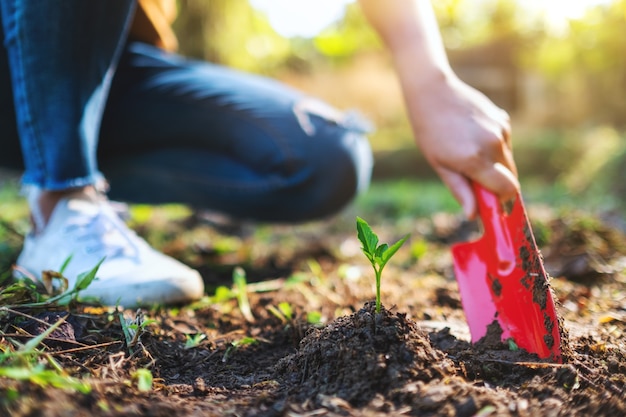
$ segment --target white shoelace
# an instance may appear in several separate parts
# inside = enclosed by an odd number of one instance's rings
[[[138,258],[140,251],[138,246],[139,242],[139,238],[124,224],[118,219],[110,218],[114,214],[105,212],[102,210],[92,216],[78,216],[72,220],[72,222],[64,227],[63,232],[67,237],[84,246],[87,253],[102,257],[106,256],[109,259],[121,256]]]

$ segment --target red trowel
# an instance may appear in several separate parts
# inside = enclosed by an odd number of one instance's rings
[[[520,348],[555,362],[562,362],[559,327],[555,307],[544,266],[520,195],[515,200],[510,210],[505,210],[496,195],[474,182],[473,187],[484,232],[478,240],[456,244],[452,248],[456,278],[459,286],[462,303],[469,326],[473,344],[495,331],[497,336],[501,329],[500,341],[512,340]]]

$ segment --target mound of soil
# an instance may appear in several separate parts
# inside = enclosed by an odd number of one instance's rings
[[[314,405],[322,405],[324,396],[336,396],[357,407],[367,404],[378,394],[384,395],[410,381],[430,381],[455,374],[454,365],[442,351],[433,348],[427,332],[420,330],[415,322],[406,318],[406,314],[392,313],[383,307],[378,314],[375,310],[375,303],[369,302],[357,312],[349,316],[340,317],[322,329],[313,329],[300,343],[298,351],[284,359],[277,365],[277,373],[295,401],[313,400]]]

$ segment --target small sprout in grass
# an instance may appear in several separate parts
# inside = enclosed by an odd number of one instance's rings
[[[312,325],[318,325],[322,323],[322,315],[321,313],[316,311],[312,311],[307,313],[307,322]]]
[[[287,320],[292,320],[293,318],[293,310],[291,306],[288,302],[282,302],[278,304],[278,308],[279,310],[284,316]]]
[[[150,370],[144,368],[140,368],[135,371],[132,375],[133,380],[137,383],[137,389],[141,392],[149,392],[152,388],[153,380],[153,376]]]
[[[245,337],[241,339],[231,342],[230,345],[226,350],[222,359],[222,362],[226,363],[229,358],[238,348],[242,346],[254,344],[258,342],[256,338],[250,337]]]
[[[140,338],[147,326],[157,321],[153,319],[145,319],[144,313],[139,309],[136,313],[135,318],[131,320],[124,317],[122,312],[118,312],[119,319],[128,349],[131,354],[133,353],[133,348],[140,343]]]
[[[226,286],[222,285],[217,287],[214,294],[210,299],[211,303],[215,304],[225,303],[237,297],[236,296],[235,292],[230,288]]]
[[[508,338],[506,341],[508,345],[508,349],[511,351],[518,351],[519,349],[518,345],[517,345],[513,339],[514,338]]]
[[[268,311],[277,318],[283,323],[288,323],[292,318],[292,312],[288,310],[287,314],[285,313],[284,308],[285,307],[281,308],[281,304],[282,305],[286,304],[290,310],[291,306],[287,303],[280,303],[277,308],[273,305],[268,305],[267,308]]]
[[[246,279],[246,275],[244,269],[240,267],[235,267],[233,271],[233,279],[234,285],[236,289],[236,294],[240,310],[245,319],[249,322],[253,322],[255,319],[252,313],[248,297],[247,283]]]
[[[367,222],[358,216],[356,220],[357,226],[357,236],[362,245],[362,251],[370,262],[374,270],[376,279],[376,313],[380,313],[381,307],[381,299],[380,292],[382,271],[389,260],[395,254],[408,238],[408,234],[390,246],[385,243],[379,245],[379,238],[373,231]]]
[[[206,339],[206,335],[202,333],[197,333],[195,334],[185,334],[185,338],[186,338],[184,349],[190,349],[198,347],[203,340]]]

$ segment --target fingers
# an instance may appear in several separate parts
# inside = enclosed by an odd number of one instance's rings
[[[497,162],[487,166],[483,169],[475,172],[471,179],[479,183],[489,190],[495,193],[502,201],[506,201],[515,198],[520,189],[520,184],[515,174],[507,167],[501,163]]]
[[[435,169],[439,176],[461,206],[465,217],[470,220],[475,218],[477,214],[477,203],[470,182],[467,177],[452,170],[440,166],[435,168]]]
[[[520,190],[520,186],[517,177],[517,170],[513,155],[510,122],[508,118],[508,113],[501,109],[502,119],[495,128],[489,145],[482,150],[467,171],[462,173],[467,177],[481,184],[486,188],[498,195],[503,202],[515,197]]]
[[[475,181],[481,184],[482,186],[498,195],[501,201],[507,201],[516,197],[520,189],[519,181],[514,173],[501,163],[497,162],[487,166],[483,169],[474,172],[471,178],[452,170],[440,166],[435,169],[442,180],[449,189],[462,208],[464,214],[467,219],[474,219],[477,214],[477,203],[471,185],[471,181]]]

